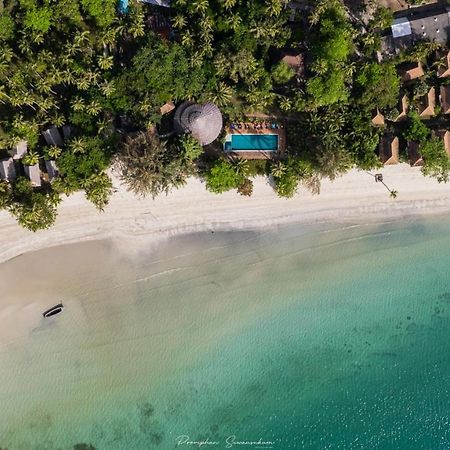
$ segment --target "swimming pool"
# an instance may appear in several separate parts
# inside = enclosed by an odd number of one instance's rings
[[[232,134],[228,135],[224,146],[225,151],[233,152],[246,151],[268,151],[273,152],[278,150],[278,135],[274,134]]]
[[[128,8],[129,0],[119,0],[119,3],[118,8],[119,12],[125,14],[128,12]]]

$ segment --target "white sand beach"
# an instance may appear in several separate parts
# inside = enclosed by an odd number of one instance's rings
[[[265,228],[287,223],[348,222],[368,222],[378,220],[387,221],[403,216],[446,213],[450,211],[450,184],[440,184],[434,179],[423,177],[419,168],[411,168],[407,163],[394,166],[387,166],[380,170],[388,187],[399,192],[394,200],[385,187],[364,171],[353,170],[335,181],[323,180],[320,195],[312,195],[303,187],[293,199],[279,199],[265,178],[259,178],[254,181],[254,191],[252,197],[244,197],[234,192],[217,195],[207,192],[203,183],[196,179],[190,179],[185,187],[154,199],[150,198],[139,198],[125,189],[117,178],[112,178],[117,189],[105,211],[100,213],[79,193],[66,198],[59,207],[59,215],[56,223],[51,229],[34,233],[22,229],[7,212],[0,212],[0,263],[23,253],[48,247],[94,239],[121,238],[128,243],[142,239],[156,239],[177,234],[207,230],[216,231]]]

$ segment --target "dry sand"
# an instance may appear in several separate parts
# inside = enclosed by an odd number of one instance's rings
[[[53,228],[35,233],[22,229],[7,212],[0,212],[0,263],[26,252],[63,244],[95,239],[113,238],[130,245],[151,239],[156,239],[177,234],[206,230],[210,231],[265,228],[285,223],[352,222],[388,221],[403,216],[450,212],[450,184],[439,184],[436,180],[423,177],[419,168],[411,168],[405,163],[380,169],[387,185],[398,192],[398,198],[392,199],[385,187],[366,172],[354,170],[334,181],[323,180],[320,195],[313,196],[303,187],[293,199],[279,199],[265,178],[259,178],[254,181],[254,192],[252,197],[243,197],[234,192],[217,195],[207,192],[204,185],[199,180],[191,179],[184,188],[174,191],[167,196],[163,195],[154,200],[150,198],[141,199],[126,191],[118,179],[113,179],[117,190],[105,211],[99,214],[80,192],[63,201],[59,208],[59,216]]]

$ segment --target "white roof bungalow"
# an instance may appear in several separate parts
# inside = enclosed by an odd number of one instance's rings
[[[18,160],[22,158],[27,152],[27,141],[23,140],[22,140],[18,142],[13,150],[13,154],[12,156],[14,160]]]
[[[42,133],[47,144],[47,145],[52,146],[56,146],[60,147],[63,145],[63,141],[61,135],[59,131],[55,126],[51,126],[46,130]]]
[[[41,181],[39,164],[34,164],[36,165],[29,166],[25,165],[24,167],[26,175],[30,179],[31,183],[34,187],[40,187],[41,185]]]
[[[16,177],[16,175],[13,158],[8,158],[0,160],[0,177],[1,179],[9,182],[13,181]]]
[[[45,164],[49,180],[51,182],[57,177],[59,173],[58,169],[54,160],[45,160]]]

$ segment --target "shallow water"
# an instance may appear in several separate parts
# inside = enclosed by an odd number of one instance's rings
[[[128,245],[105,242],[72,245],[24,255],[0,266],[0,320],[4,325],[0,329],[0,449],[72,449],[83,443],[98,449],[162,449],[199,447],[182,441],[209,441],[202,448],[226,448],[229,441],[264,441],[258,448],[292,449],[445,449],[450,447],[450,357],[448,351],[450,339],[450,227],[443,216],[432,220],[348,227],[324,226],[308,229],[297,226],[260,233],[216,233],[182,237],[136,252],[123,251]],[[66,306],[63,314],[50,319],[41,319],[40,312],[61,300]],[[257,448],[235,444],[227,448]]]

